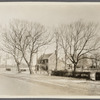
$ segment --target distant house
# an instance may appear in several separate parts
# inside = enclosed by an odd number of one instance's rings
[[[35,65],[39,68],[37,68],[38,70],[42,68],[43,69],[44,67],[44,70],[55,70],[56,64],[56,57],[55,53],[51,53],[49,54],[45,54],[41,55],[37,61],[37,65]],[[60,59],[58,57],[57,70],[64,70],[64,62]]]
[[[94,67],[96,71],[97,67],[96,69],[95,59],[93,59],[94,57],[92,55],[86,54],[85,53],[84,57],[87,57],[83,59],[78,62],[77,67],[81,69],[81,70],[85,70],[89,71],[94,70]],[[98,61],[97,60],[97,65],[100,66],[99,64],[100,62]]]
[[[91,59],[85,59],[87,58],[80,60],[77,65],[77,67],[82,67],[80,68],[88,69],[92,64],[92,63]]]

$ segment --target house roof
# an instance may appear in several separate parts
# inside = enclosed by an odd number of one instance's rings
[[[51,53],[49,54],[44,54],[39,57],[39,61],[41,59],[47,59],[53,54]]]

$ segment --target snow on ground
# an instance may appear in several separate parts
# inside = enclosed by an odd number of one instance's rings
[[[0,70],[0,75],[2,79],[0,80],[2,81],[4,76],[9,79],[5,79],[8,81],[4,83],[12,84],[10,83],[13,82],[13,83],[14,84],[9,87],[14,88],[11,86],[15,85],[14,86],[16,90],[16,91],[14,89],[14,94],[18,94],[15,92],[17,91],[19,96],[19,93],[25,95],[23,94],[32,95],[31,93],[35,94],[34,95],[39,93],[39,95],[54,95],[52,94],[56,95],[56,94],[62,95],[72,95],[70,94],[77,95],[79,94],[84,95],[82,94],[87,95],[100,95],[100,81],[94,81],[83,79],[74,78],[68,77],[63,77],[51,76],[46,75],[48,74],[43,74],[37,73],[36,75],[36,73],[32,75],[30,75],[28,71],[20,73],[19,75],[17,72],[18,71],[10,71],[2,70],[1,72]],[[36,89],[36,93],[33,93],[31,89],[33,89],[31,88]],[[0,86],[1,91],[2,90],[3,82]],[[21,89],[26,88],[25,91]],[[20,93],[20,88],[22,92],[23,93]],[[57,90],[58,91],[60,91],[60,92],[57,94]],[[31,82],[32,86],[29,86]],[[5,87],[5,89],[9,88],[7,87],[9,86]],[[67,93],[63,93],[65,90],[66,92]],[[27,93],[26,91],[31,91]],[[33,87],[37,87],[38,88],[33,88]],[[13,94],[13,92],[9,93],[12,94]],[[61,91],[58,89],[60,88],[61,90]],[[9,92],[7,89],[7,93]],[[27,89],[26,87],[27,85]],[[17,90],[16,88],[17,86]],[[62,91],[62,93],[60,93],[61,92]],[[55,88],[57,89],[54,89]],[[47,90],[44,90],[45,89]],[[51,92],[48,92],[49,91]]]

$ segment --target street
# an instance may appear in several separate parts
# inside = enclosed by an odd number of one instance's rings
[[[85,96],[89,96],[94,95],[94,96],[98,95],[99,96],[100,89],[100,85],[99,82],[97,82],[82,80],[74,79],[61,77],[51,76],[35,75],[19,74],[20,75],[16,74],[8,74],[2,73],[4,74],[0,74],[0,95],[3,96],[38,96],[42,97],[43,95],[43,97],[48,96],[82,96],[80,95]]]
[[[35,96],[50,95],[61,94],[59,93],[63,94],[60,92],[60,89],[56,90],[57,89],[49,87],[42,85],[38,84],[34,82],[33,83],[25,81],[26,80],[21,80],[8,77],[2,76],[0,76],[1,80],[0,85],[0,95],[6,95],[13,96],[11,95],[16,96],[16,95],[19,96],[29,96],[27,95]]]

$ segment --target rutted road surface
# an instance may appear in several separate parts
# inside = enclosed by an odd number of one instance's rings
[[[84,95],[87,96],[95,95],[99,95],[100,91],[100,83],[96,84],[93,82],[89,82],[85,80],[81,80],[81,81],[73,79],[71,81],[70,78],[53,77],[51,76],[37,76],[31,75],[33,76],[27,75],[29,76],[22,74],[24,75],[12,74],[0,74],[0,95],[13,96],[73,96],[71,95],[76,96]]]

